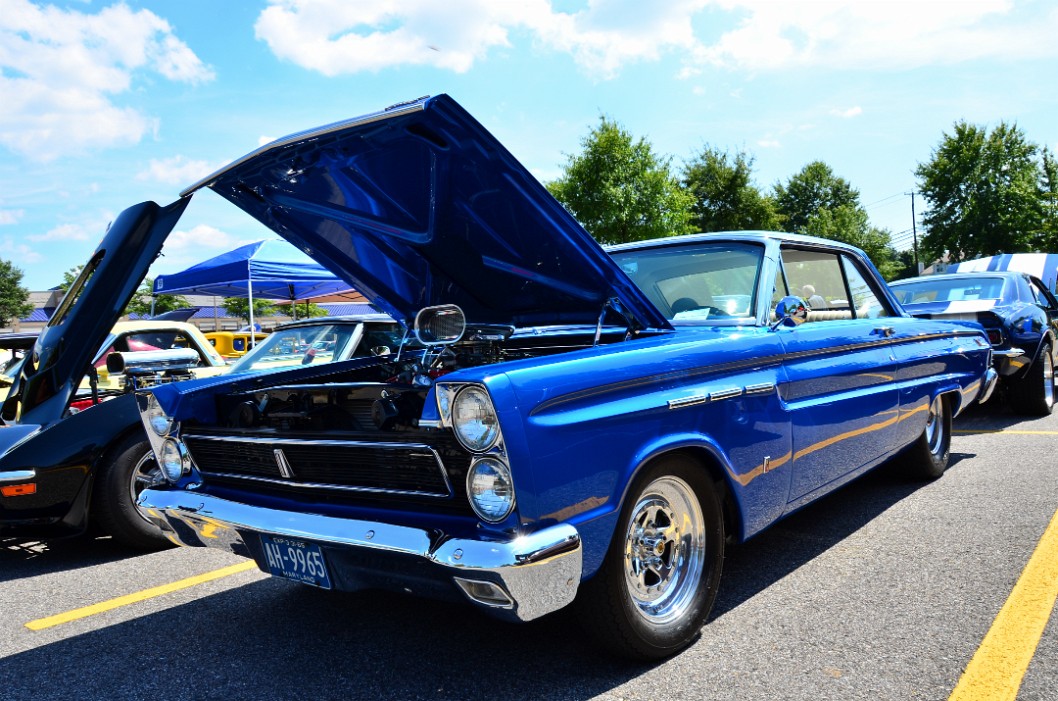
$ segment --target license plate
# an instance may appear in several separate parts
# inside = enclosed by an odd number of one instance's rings
[[[261,539],[269,571],[272,575],[327,589],[332,588],[323,553],[318,545],[298,539],[280,536],[262,535]]]

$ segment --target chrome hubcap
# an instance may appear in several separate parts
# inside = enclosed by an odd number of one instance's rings
[[[153,452],[147,452],[137,463],[134,467],[129,485],[132,502],[135,505],[140,493],[145,489],[163,484],[165,480],[161,471],[155,460]],[[149,521],[144,513],[136,506],[136,511],[145,521]]]
[[[637,611],[650,622],[660,624],[679,618],[691,606],[702,576],[706,551],[704,518],[694,490],[684,480],[666,475],[648,485],[633,510],[625,538],[624,557],[626,586]]]

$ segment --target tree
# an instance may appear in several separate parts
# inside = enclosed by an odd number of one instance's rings
[[[23,271],[15,266],[9,261],[0,259],[0,327],[8,327],[12,320],[24,318],[33,312],[34,308],[33,304],[29,303],[29,290],[22,285]]]
[[[1045,147],[1042,152],[1041,164],[1042,219],[1042,229],[1038,247],[1040,251],[1053,252],[1058,252],[1058,161],[1050,149]]]
[[[63,280],[57,287],[65,294],[76,280],[84,266],[82,265],[78,265],[68,270],[63,273]]]
[[[306,301],[300,304],[296,302],[289,305],[283,305],[280,307],[286,315],[297,319],[314,318],[328,315],[328,311],[311,302]]]
[[[152,302],[153,278],[147,277],[130,300],[123,314],[138,314],[142,316],[148,316],[152,314]],[[155,315],[192,306],[186,298],[180,295],[162,294],[153,297],[153,311]]]
[[[707,232],[718,231],[754,229],[774,230],[781,227],[774,200],[764,195],[751,181],[754,158],[741,150],[732,155],[706,145],[700,153],[684,166],[681,184],[694,196],[692,225],[695,230]]]
[[[920,164],[915,172],[928,207],[922,218],[928,230],[922,240],[920,249],[927,259],[941,259],[946,252],[952,262],[997,254],[1031,251],[1042,234],[1044,213],[1042,203],[1039,166],[1036,160],[1038,147],[1029,141],[1017,126],[1002,122],[989,133],[986,128],[957,121],[952,134],[946,134],[928,162]]]
[[[778,183],[774,186],[775,202],[779,213],[783,218],[783,224],[788,231],[803,232],[809,221],[821,209],[836,209],[845,205],[860,206],[859,193],[845,180],[835,175],[830,167],[821,161],[815,161],[805,166],[800,172],[791,177],[785,186]]]
[[[222,306],[228,314],[242,319],[249,323],[250,319],[250,308],[248,299],[241,297],[228,297],[223,300]],[[253,303],[253,315],[255,319],[267,316],[273,316],[276,312],[274,303],[267,300],[254,298]]]
[[[890,242],[891,237],[888,231],[870,226],[866,211],[857,205],[846,204],[833,208],[821,208],[808,221],[804,231],[809,234],[854,245],[864,251],[886,280],[893,280],[903,272],[904,264]]]
[[[682,189],[669,170],[670,159],[655,155],[649,143],[642,139],[634,141],[632,135],[603,115],[598,126],[582,141],[583,154],[568,157],[563,176],[547,185],[548,189],[579,221],[594,238],[603,243],[619,243],[689,233],[693,196]]]

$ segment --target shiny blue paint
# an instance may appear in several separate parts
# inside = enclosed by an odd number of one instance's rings
[[[186,190],[184,195],[206,186],[225,197],[332,270],[391,316],[409,325],[420,308],[440,303],[459,304],[474,321],[529,326],[560,321],[594,322],[607,299],[617,298],[642,327],[667,327],[667,322],[615,266],[565,208],[480,124],[447,95],[440,95],[288,137],[262,148]]]

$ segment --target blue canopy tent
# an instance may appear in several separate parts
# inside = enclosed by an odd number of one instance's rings
[[[1003,254],[952,264],[947,267],[947,272],[962,272],[1013,271],[1027,273],[1040,279],[1050,290],[1055,291],[1058,280],[1058,254],[1036,253],[1020,253],[1016,254]]]
[[[155,277],[152,294],[193,294],[248,298],[250,309],[250,327],[254,327],[253,312],[253,297],[293,301],[349,291],[352,287],[283,239],[271,239],[251,243],[197,264],[180,272]]]

